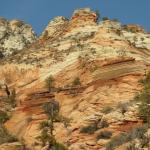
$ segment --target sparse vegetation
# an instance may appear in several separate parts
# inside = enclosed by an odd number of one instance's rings
[[[13,108],[16,107],[16,90],[14,88],[11,92],[11,93],[9,97],[9,101],[11,105]]]
[[[85,127],[83,127],[81,128],[80,133],[82,133],[93,134],[96,130],[97,132],[98,128],[96,124],[91,124],[93,125],[89,125]]]
[[[57,121],[59,113],[59,111],[60,107],[58,102],[54,100],[48,103],[44,104],[43,108],[48,117],[48,120],[46,121],[41,122],[40,125],[41,135],[36,138],[38,139],[42,142],[42,146],[44,146],[49,145],[47,146],[51,149],[60,150],[67,150],[67,149],[63,144],[59,143],[56,141],[54,133],[53,134],[54,128],[54,122]]]
[[[105,21],[110,19],[107,17],[103,17],[102,20]]]
[[[101,111],[102,113],[107,114],[113,111],[113,108],[111,106],[108,106],[104,107]]]
[[[73,86],[80,86],[81,84],[80,78],[78,77],[77,77],[73,80],[72,85]]]
[[[4,126],[0,124],[0,144],[7,143],[16,142],[17,140],[17,138],[8,133],[8,132]]]
[[[97,136],[97,140],[102,139],[110,139],[112,135],[112,132],[108,131],[104,131],[100,132]]]
[[[106,150],[112,150],[117,147],[125,143],[132,141],[137,138],[138,139],[143,139],[145,138],[145,134],[148,128],[146,125],[144,125],[146,126],[138,127],[127,133],[122,133],[119,135],[112,138],[111,141],[106,144]]]
[[[6,122],[9,118],[8,114],[6,112],[0,111],[0,124],[2,124]]]
[[[143,91],[143,92],[139,94],[136,98],[136,100],[140,102],[139,109],[139,114],[142,119],[146,122],[150,124],[150,93],[149,93],[145,91]]]
[[[139,140],[140,145],[137,145],[135,141],[130,142],[129,147],[128,145],[127,150],[139,150],[149,147],[150,137],[149,136],[145,136],[145,134],[142,139]]]
[[[55,84],[55,80],[53,76],[51,74],[45,81],[45,85],[49,92],[52,92],[53,87],[54,89]]]
[[[122,114],[126,113],[128,110],[128,108],[129,104],[127,103],[120,103],[122,102],[118,103],[117,108],[118,109],[120,110]]]
[[[148,74],[147,72],[145,79],[140,80],[140,84],[141,82],[144,86],[145,91],[146,90],[150,89],[150,71]]]
[[[100,17],[100,14],[99,10],[94,11],[96,12],[97,17],[97,21],[98,21]]]
[[[144,90],[142,91],[141,92],[141,93],[136,96],[135,95],[135,100],[139,102],[140,103],[139,108],[139,114],[142,119],[150,125],[150,92],[149,94],[150,86],[150,73],[148,73],[145,78],[146,79],[144,79],[140,81],[144,86]]]
[[[80,129],[80,133],[83,133],[92,134],[96,131],[98,130],[109,126],[108,122],[105,120],[100,120],[99,122],[99,120],[95,122],[94,123],[87,126],[83,127]]]

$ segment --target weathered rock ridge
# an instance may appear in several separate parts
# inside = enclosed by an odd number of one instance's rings
[[[138,103],[133,100],[136,94],[140,92],[143,87],[139,82],[150,69],[150,34],[146,33],[141,27],[134,25],[123,26],[120,22],[108,20],[98,22],[98,14],[87,8],[76,10],[70,20],[63,17],[57,17],[50,21],[48,25],[39,38],[32,44],[28,47],[16,52],[16,54],[0,61],[0,83],[7,83],[11,90],[15,88],[16,94],[17,106],[12,110],[12,117],[5,123],[5,127],[12,133],[16,135],[19,139],[23,139],[27,147],[32,150],[41,150],[42,148],[36,137],[40,135],[39,124],[47,118],[42,108],[43,104],[50,101],[54,98],[59,102],[61,107],[60,112],[62,115],[70,120],[69,126],[66,128],[62,122],[55,122],[55,135],[58,141],[68,146],[69,150],[105,150],[105,145],[111,139],[96,139],[100,132],[104,131],[108,131],[112,132],[112,137],[121,133],[130,132],[132,129],[142,125],[143,123],[139,117],[137,111]],[[99,121],[99,127],[104,119],[109,125],[99,129],[92,134],[84,133],[80,133],[81,129]],[[49,93],[45,87],[45,80],[51,75],[54,77],[56,90],[54,93]],[[2,85],[0,92],[0,106],[4,107],[4,110],[8,110],[2,101],[6,95]],[[82,85],[75,87],[72,86],[73,81],[78,77]],[[111,111],[106,113],[108,106]],[[9,146],[4,144],[2,147]]]
[[[0,51],[1,57],[6,56],[8,56],[12,54],[12,53],[16,53],[16,52],[21,50],[29,44],[35,41],[36,40],[36,36],[31,26],[27,24],[22,21],[18,20],[13,20],[9,21],[3,18],[0,18]]]

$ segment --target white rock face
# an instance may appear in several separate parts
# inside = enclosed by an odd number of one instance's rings
[[[59,16],[55,18],[51,21],[50,21],[48,25],[44,31],[41,36],[42,38],[46,36],[50,37],[54,37],[55,35],[56,34],[62,31],[62,30],[64,26],[68,21],[69,20],[64,17],[60,16]]]
[[[16,20],[9,21],[3,18],[0,18],[0,54],[1,52],[4,56],[8,56],[15,52],[19,50],[22,50],[26,45],[31,43],[36,40],[36,36],[31,26],[27,24],[22,21]]]
[[[141,33],[135,33],[123,31],[123,36],[129,41],[133,44],[134,44],[135,47],[140,48],[146,49],[150,50],[150,35],[149,34]]]
[[[116,21],[106,20],[105,21],[101,21],[99,24],[99,27],[102,27],[110,29],[121,29],[121,23]]]

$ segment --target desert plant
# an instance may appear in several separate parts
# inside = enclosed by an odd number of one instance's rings
[[[95,12],[97,16],[97,20],[96,20],[97,22],[100,18],[100,12],[101,11],[97,10]]]
[[[5,84],[5,91],[7,95],[8,99],[10,95],[10,91],[7,84]]]
[[[113,111],[113,108],[111,106],[108,106],[104,107],[101,111],[102,113],[107,114]]]
[[[57,142],[55,138],[55,135],[53,134],[54,128],[54,122],[57,121],[59,114],[60,107],[58,102],[54,100],[51,100],[53,101],[44,104],[43,107],[44,110],[48,117],[48,120],[41,122],[39,127],[40,127],[41,132],[40,136],[39,136],[36,138],[42,142],[42,146],[48,145],[49,147],[49,149],[56,150],[67,150],[67,148],[62,144]]]
[[[120,103],[122,102],[118,103],[117,108],[118,109],[120,110],[122,114],[123,114],[128,111],[128,108],[129,104],[127,103]]]
[[[9,97],[9,101],[11,105],[13,108],[16,107],[16,90],[14,88],[11,92],[11,93]]]
[[[41,130],[47,127],[49,127],[49,122],[47,121],[42,121],[39,126],[39,127]]]
[[[98,129],[97,126],[93,125],[89,125],[84,127],[83,126],[80,130],[80,133],[83,133],[92,134]]]
[[[54,128],[54,122],[57,121],[59,114],[60,107],[58,102],[54,100],[51,100],[53,101],[44,104],[43,107],[44,110],[48,117],[48,120],[44,121],[40,123],[41,135],[36,138],[38,139],[42,142],[42,146],[44,146],[48,144],[49,148],[53,150],[53,149],[55,150],[59,149],[57,150],[68,150],[61,144],[56,142],[55,135],[53,134]]]
[[[53,87],[54,89],[55,80],[53,76],[51,74],[45,81],[45,85],[49,92],[53,91],[52,90]]]
[[[83,127],[80,129],[80,133],[85,133],[92,134],[96,131],[103,128],[110,126],[109,125],[106,120],[98,120],[93,123],[87,126]]]
[[[9,118],[8,114],[6,112],[0,111],[0,124],[2,124],[6,122]]]
[[[136,95],[136,100],[140,102],[139,109],[139,114],[142,119],[146,122],[150,123],[150,93],[145,91],[144,91],[141,93],[137,96]]]
[[[110,139],[112,135],[112,132],[108,131],[104,131],[100,132],[97,136],[97,140],[102,139]]]
[[[42,142],[42,146],[46,146],[46,144],[50,144],[48,145],[51,146],[55,145],[56,141],[54,136],[53,136],[48,133],[48,129],[45,129],[45,128],[41,131],[41,135],[36,138]]]
[[[144,86],[145,91],[146,90],[150,89],[150,72],[148,73],[147,73],[144,79],[140,80],[140,84],[141,82]]]
[[[148,128],[147,125],[145,125],[141,127],[138,127],[127,133],[122,133],[119,135],[112,138],[111,141],[106,144],[106,150],[112,150],[117,147],[121,145],[130,141],[132,141],[137,138],[138,139],[143,139],[145,135],[144,135],[146,132]]]
[[[72,85],[73,86],[77,86],[81,85],[81,82],[79,77],[77,77],[73,80]]]
[[[5,127],[2,125],[0,125],[0,144],[7,143],[9,143],[18,141],[16,137],[11,135],[12,134],[9,134]]]
[[[58,102],[54,100],[52,100],[52,101],[45,104],[44,104],[43,108],[45,112],[48,116],[50,128],[50,132],[51,136],[53,136],[54,124],[55,119],[56,119],[59,114],[59,111],[60,107]]]
[[[93,125],[90,125],[83,127],[80,129],[80,133],[83,133],[92,134],[96,131],[98,130],[97,125],[95,124],[91,124]]]
[[[53,148],[52,150],[54,149],[55,150],[68,150],[68,148],[66,148],[66,146],[61,143],[56,142],[56,143]]]
[[[103,17],[102,20],[105,21],[110,19],[107,17]]]

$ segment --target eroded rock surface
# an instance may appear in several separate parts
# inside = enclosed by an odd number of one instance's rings
[[[68,146],[70,150],[105,150],[105,145],[111,139],[97,139],[97,135],[103,131],[108,131],[112,132],[112,137],[122,132],[129,132],[133,128],[142,125],[142,120],[139,118],[137,110],[138,104],[132,101],[137,93],[141,91],[142,87],[139,82],[150,69],[150,60],[149,35],[139,27],[133,25],[129,30],[125,29],[119,22],[108,20],[98,23],[97,17],[98,14],[87,8],[81,9],[75,11],[70,20],[63,17],[57,17],[50,22],[38,40],[29,47],[19,52],[14,56],[1,61],[0,71],[1,83],[7,83],[10,89],[16,88],[17,98],[17,107],[13,109],[13,115],[5,124],[7,129],[18,137],[24,139],[28,149],[41,150],[42,148],[37,139],[40,133],[39,126],[40,123],[47,118],[42,108],[43,104],[52,100],[52,94],[46,91],[45,84],[45,79],[51,75],[54,76],[56,82],[55,85],[58,91],[53,93],[61,106],[60,114],[70,119],[70,125],[66,128],[62,122],[55,123],[55,135],[58,141]],[[92,134],[84,133],[80,133],[81,129],[98,121],[99,129]],[[81,86],[72,87],[72,83],[76,77],[80,77]],[[11,22],[12,30],[17,34],[19,29],[16,27],[16,22]],[[109,106],[113,111],[104,114],[103,109]],[[101,128],[103,120],[107,121],[108,125]],[[2,99],[5,95],[3,88],[0,91]],[[2,24],[6,24],[6,20],[2,20]],[[23,26],[18,21],[17,26]],[[138,39],[136,44],[135,36]],[[5,37],[2,33],[0,37]],[[129,104],[126,109],[126,103]],[[132,29],[134,28],[134,32],[130,30]]]
[[[0,18],[0,54],[1,52],[4,56],[8,56],[12,54],[12,53],[16,53],[17,51],[21,50],[29,44],[35,41],[36,40],[36,36],[31,26],[27,24],[22,21],[18,20],[13,20],[9,21],[3,18]]]

